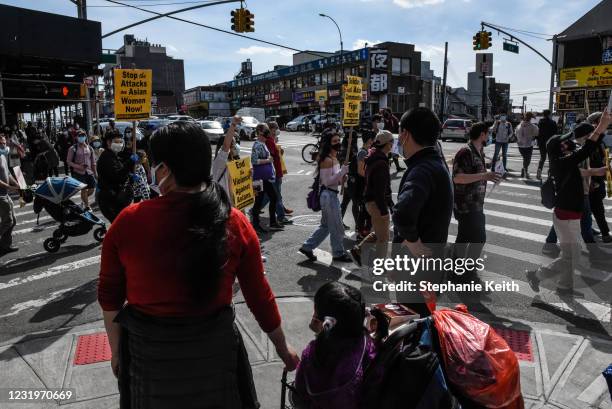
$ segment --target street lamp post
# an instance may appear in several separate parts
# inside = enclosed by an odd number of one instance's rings
[[[319,16],[323,17],[328,18],[335,24],[338,30],[339,35],[340,39],[340,45],[341,51],[340,49],[341,65],[341,81],[343,85],[344,83],[344,79],[343,58],[343,41],[341,31],[336,21],[331,17],[325,14],[319,12]]]

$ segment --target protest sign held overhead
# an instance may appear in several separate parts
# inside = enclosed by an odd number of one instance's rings
[[[227,167],[230,177],[230,188],[233,198],[234,206],[241,210],[253,204],[255,200],[255,196],[253,188],[253,184],[250,158],[248,157],[243,159],[232,161],[227,163]]]
[[[357,126],[359,123],[359,118],[362,96],[362,85],[361,78],[356,76],[347,76],[348,83],[345,88],[344,97],[344,105],[343,126],[348,127]]]
[[[114,69],[114,84],[115,90],[114,94],[115,104],[115,118],[118,120],[132,120],[146,119],[150,117],[151,113],[152,77],[152,69]]]

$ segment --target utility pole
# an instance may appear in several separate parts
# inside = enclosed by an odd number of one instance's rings
[[[553,52],[551,68],[550,86],[549,99],[549,104],[548,108],[551,113],[553,112],[553,98],[555,83],[555,79],[558,62],[558,52],[557,35],[554,35],[552,42]]]
[[[484,122],[486,119],[488,110],[487,103],[487,89],[486,91],[487,86],[486,73],[482,68],[483,68],[481,65],[482,77],[482,104],[481,111],[482,121]],[[483,57],[482,64],[483,65],[487,64],[487,55],[483,53]]]
[[[446,109],[446,95],[447,73],[447,68],[448,62],[447,58],[448,50],[448,42],[445,42],[444,65],[443,77],[442,92],[441,99],[440,118],[439,118],[442,123],[444,120]]]

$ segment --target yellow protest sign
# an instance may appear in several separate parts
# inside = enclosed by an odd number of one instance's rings
[[[344,105],[343,126],[348,127],[357,126],[359,123],[359,118],[362,96],[362,85],[361,78],[357,76],[347,76],[347,84],[344,90]]]
[[[284,175],[288,173],[285,162],[284,158],[284,154],[282,150],[281,145],[277,144],[276,145],[277,151],[279,152],[280,156],[280,160],[282,172],[283,176]]]
[[[253,186],[250,156],[245,158],[228,162],[227,167],[230,177],[230,189],[233,200],[234,206],[241,210],[254,203],[255,197]]]
[[[114,69],[114,100],[115,118],[118,120],[130,120],[130,121],[149,118],[151,114],[152,74],[152,69]]]
[[[560,72],[560,84],[562,88],[579,87],[591,87],[608,86],[612,85],[612,64],[607,65],[591,66],[572,68],[562,69]]]

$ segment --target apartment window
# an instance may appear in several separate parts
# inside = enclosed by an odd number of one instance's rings
[[[411,70],[411,60],[408,58],[392,58],[392,75],[410,74]]]
[[[314,85],[318,85],[317,86],[321,84],[321,75],[320,73],[316,73],[314,76]]]

